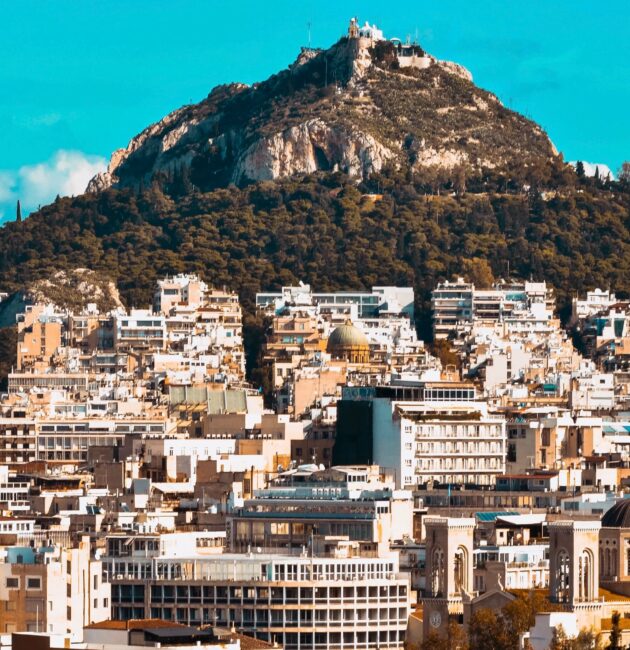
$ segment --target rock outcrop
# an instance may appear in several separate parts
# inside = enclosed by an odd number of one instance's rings
[[[23,292],[30,302],[36,302],[55,305],[61,309],[68,309],[80,311],[91,303],[95,303],[100,311],[105,312],[124,307],[115,283],[108,278],[104,278],[93,270],[82,268],[77,268],[70,271],[57,271],[45,279],[38,280],[29,285]]]
[[[252,87],[238,84],[217,87],[201,103],[180,108],[135,136],[125,148],[114,151],[107,171],[92,178],[87,190],[94,193],[110,187],[134,187],[150,183],[158,172],[172,179],[186,169],[192,183],[203,190],[260,180],[272,180],[291,175],[338,170],[360,179],[382,169],[383,165],[453,168],[459,166],[495,168],[515,161],[525,166],[557,155],[545,133],[532,122],[502,106],[495,96],[473,85],[470,72],[456,63],[441,61],[424,52],[402,61],[390,42],[375,43],[366,38],[342,39],[328,50],[303,49],[295,62],[287,69]]]

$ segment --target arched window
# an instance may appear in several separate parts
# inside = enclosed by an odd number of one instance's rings
[[[468,589],[467,579],[468,573],[468,553],[466,548],[459,546],[455,554],[453,572],[454,570],[454,578],[455,592],[459,592],[462,590],[467,591]]]
[[[557,554],[556,559],[555,592],[556,600],[561,603],[569,601],[570,569],[569,556],[565,549],[560,549]]]
[[[593,599],[593,564],[592,555],[589,550],[584,550],[580,555],[578,562],[578,599],[581,601],[589,601]],[[608,548],[607,550],[606,556],[608,563],[610,560],[610,553]]]
[[[444,579],[444,554],[441,548],[438,546],[432,551],[431,566],[431,593],[433,597],[440,597],[443,595]]]

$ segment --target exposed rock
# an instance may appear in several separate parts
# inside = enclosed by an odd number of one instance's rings
[[[34,282],[23,291],[30,301],[53,304],[62,309],[71,309],[79,311],[90,303],[94,303],[102,311],[108,311],[119,308],[124,308],[117,288],[114,282],[101,276],[93,270],[82,268],[78,268],[71,271],[60,271],[53,273],[48,277]]]
[[[460,165],[498,167],[517,156],[523,164],[557,155],[545,133],[529,120],[504,108],[494,95],[472,85],[472,74],[459,64],[439,60],[425,52],[399,66],[393,49],[378,52],[368,38],[342,39],[328,50],[302,49],[296,61],[287,69],[256,85],[233,84],[216,87],[200,104],[182,107],[134,137],[125,148],[114,151],[107,171],[92,178],[87,190],[95,193],[111,186],[132,187],[150,183],[156,173],[165,172],[170,176],[187,166],[193,184],[203,189],[326,170],[340,170],[359,179],[380,170],[387,160],[399,166],[407,164],[451,168]]]
[[[237,184],[243,181],[271,180],[300,173],[311,173],[316,171],[337,169],[351,176],[364,176],[381,169],[384,163],[394,156],[393,152],[378,142],[370,135],[355,129],[348,131],[330,126],[320,119],[314,119],[257,141],[247,149],[236,166],[233,179]]]
[[[473,81],[473,77],[470,71],[469,71],[463,66],[459,64],[453,62],[436,60],[437,65],[442,69],[449,73],[459,77],[467,81],[471,82]]]

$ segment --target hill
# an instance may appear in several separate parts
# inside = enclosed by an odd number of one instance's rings
[[[253,87],[232,86],[215,89],[203,103],[180,109],[135,138],[127,149],[114,155],[107,175],[95,179],[86,195],[59,199],[19,223],[9,223],[0,228],[0,291],[18,292],[57,271],[91,268],[102,281],[114,280],[127,307],[149,305],[156,279],[168,273],[196,272],[210,283],[239,291],[246,311],[245,337],[250,371],[255,367],[261,324],[253,313],[254,293],[303,280],[324,291],[384,284],[414,285],[422,336],[430,336],[430,292],[438,281],[464,274],[484,284],[492,275],[532,277],[553,283],[563,310],[575,292],[596,286],[612,288],[621,297],[630,295],[630,188],[627,182],[581,177],[557,155],[543,131],[529,120],[504,108],[495,97],[473,85],[467,72],[455,64],[439,61],[413,46],[411,55],[418,65],[405,67],[393,44],[343,39],[328,51],[304,51],[292,67]],[[0,331],[6,350],[12,333]]]
[[[323,289],[357,288],[386,283],[413,284],[418,292],[418,309],[427,310],[429,293],[437,281],[464,272],[473,275],[487,265],[497,277],[510,271],[517,276],[543,278],[554,284],[563,303],[579,288],[609,285],[622,295],[630,292],[630,192],[618,184],[603,187],[591,179],[579,180],[563,167],[549,172],[556,190],[505,191],[510,179],[466,179],[471,191],[445,191],[452,181],[444,181],[440,194],[432,193],[421,179],[381,174],[358,186],[345,175],[326,173],[207,192],[180,193],[178,181],[141,190],[110,190],[57,201],[20,223],[8,223],[0,231],[0,290],[13,291],[56,270],[88,267],[115,281],[128,306],[150,303],[155,280],[165,273],[196,271],[213,284],[229,286],[240,291],[246,306],[252,306],[255,292],[296,282],[301,279]],[[485,183],[491,190],[476,189]]]
[[[139,187],[150,183],[157,173],[175,174],[185,172],[188,181],[203,192],[233,183],[242,186],[252,181],[270,180],[319,171],[339,171],[364,180],[387,165],[416,172],[427,169],[463,167],[470,171],[492,170],[516,163],[530,169],[558,156],[546,135],[536,124],[503,106],[496,96],[473,85],[470,73],[457,64],[437,60],[416,45],[404,45],[365,38],[343,38],[327,50],[304,50],[289,68],[252,87],[236,84],[215,88],[203,102],[178,109],[133,138],[126,148],[113,153],[108,171],[93,178],[88,190],[97,191],[110,187]]]

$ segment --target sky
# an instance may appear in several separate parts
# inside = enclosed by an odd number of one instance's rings
[[[456,61],[469,69],[478,85],[497,94],[506,105],[527,115],[545,128],[565,159],[607,164],[613,171],[630,158],[630,1],[614,0],[598,3],[588,0],[478,0],[406,1],[278,0],[21,0],[0,3],[0,221],[15,218],[16,200],[21,199],[24,214],[54,199],[55,195],[79,195],[93,174],[105,168],[112,151],[123,146],[141,129],[182,105],[203,99],[216,84],[238,81],[249,83],[262,80],[293,62],[302,45],[310,45],[327,47],[345,33],[350,16],[379,25],[388,37],[418,37],[422,47],[439,58]]]

